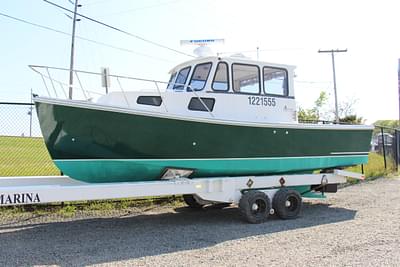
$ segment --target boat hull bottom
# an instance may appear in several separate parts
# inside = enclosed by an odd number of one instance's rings
[[[66,175],[77,180],[92,183],[129,182],[150,181],[159,180],[166,168],[170,168],[193,169],[192,178],[232,176],[255,175],[264,175],[282,173],[299,173],[312,170],[355,165],[367,163],[368,159],[368,155],[363,155],[353,156],[331,156],[309,157],[271,158],[216,159],[175,159],[151,160],[115,159],[53,160],[58,168]]]

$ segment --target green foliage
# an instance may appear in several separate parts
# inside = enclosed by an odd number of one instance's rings
[[[298,120],[301,121],[317,121],[319,120],[319,116],[315,111],[314,109],[304,109],[300,107],[299,106],[298,113]]]
[[[116,208],[116,206],[114,202],[109,200],[104,200],[106,201],[89,201],[84,207],[85,210],[100,211],[108,211],[112,210]]]
[[[325,91],[321,91],[319,96],[315,102],[314,101],[315,105],[315,108],[319,109],[323,107],[326,103],[327,105],[328,98],[327,93]]]
[[[75,215],[77,208],[76,206],[72,205],[68,205],[63,207],[59,210],[58,209],[58,214],[59,214],[65,217],[71,217]]]
[[[384,129],[384,132],[388,132],[392,134],[394,134],[392,130],[391,132],[391,129],[399,129],[400,127],[399,120],[378,120],[372,124],[375,126],[376,126],[373,132],[373,136],[374,135],[381,133],[381,128],[378,127],[382,127],[387,128],[389,129]]]
[[[387,167],[385,170],[384,163],[384,159],[382,155],[375,153],[370,152],[369,155],[368,159],[368,163],[364,165],[364,172],[365,176],[367,179],[371,179],[375,178],[389,175],[395,172],[396,168],[395,164],[393,160],[389,158],[387,158]],[[361,173],[361,165],[357,165],[359,166],[355,166],[345,169],[349,171]],[[353,183],[357,181],[353,180],[349,181]]]
[[[400,128],[400,125],[399,120],[377,120],[377,121],[373,123],[373,125],[378,126],[386,127],[391,128]]]
[[[342,118],[339,118],[340,123],[349,124],[362,124],[364,121],[362,117],[357,117],[357,115],[348,115]]]
[[[71,217],[80,212],[93,212],[101,214],[105,212],[109,212],[133,209],[151,209],[157,206],[167,206],[176,208],[185,206],[182,196],[168,196],[170,197],[161,198],[149,197],[137,199],[133,198],[129,198],[114,200],[75,201],[71,202],[65,202],[63,206],[58,203],[38,205],[34,205],[14,206],[0,207],[0,216],[16,216],[29,213],[31,214],[43,216],[51,214],[56,214],[65,217]]]
[[[314,107],[310,109],[304,109],[301,107],[298,108],[298,119],[300,122],[315,121],[313,122],[320,121],[328,121],[335,117],[335,111],[324,112],[324,110],[327,110],[328,98],[327,92],[321,91],[319,96],[314,103]],[[339,103],[339,122],[349,124],[361,124],[364,122],[363,118],[358,116],[354,114],[353,105],[357,102],[354,100],[350,100],[350,101]]]
[[[326,92],[322,91],[321,91],[319,96],[315,102],[314,103],[314,107],[310,109],[304,109],[300,107],[299,106],[298,113],[298,120],[301,121],[316,121],[320,120],[321,114],[321,110],[325,105],[327,102],[328,98]]]

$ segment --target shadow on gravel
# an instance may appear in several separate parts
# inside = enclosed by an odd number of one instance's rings
[[[180,251],[210,247],[226,241],[284,231],[340,222],[354,219],[356,211],[342,208],[332,207],[326,204],[315,204],[305,203],[301,217],[295,220],[280,220],[274,217],[264,224],[253,225],[243,222],[239,216],[237,208],[227,208],[222,210],[210,209],[195,211],[185,208],[176,209],[177,213],[165,213],[154,215],[128,215],[123,217],[87,219],[67,222],[32,224],[22,226],[0,225],[0,231],[4,231],[0,236],[0,266],[42,265],[79,266],[125,260]]]

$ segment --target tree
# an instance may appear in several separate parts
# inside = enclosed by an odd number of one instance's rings
[[[321,91],[319,96],[315,102],[314,103],[314,107],[310,109],[304,109],[300,107],[299,106],[298,113],[298,120],[301,121],[305,122],[310,121],[319,121],[321,118],[323,105],[324,107],[327,102],[328,98],[326,92],[322,91]]]
[[[304,109],[299,106],[298,113],[298,121],[303,122],[331,121],[332,121],[335,116],[335,110],[327,108],[328,100],[328,96],[325,91],[321,91],[319,96],[314,103],[314,107],[310,109]],[[339,122],[346,124],[361,124],[365,121],[362,117],[358,117],[354,112],[353,107],[357,101],[355,99],[351,99],[348,101],[339,103]]]
[[[373,133],[376,134],[381,132],[381,128],[378,127],[382,127],[392,129],[399,129],[400,127],[400,125],[399,120],[378,120],[372,124],[375,126],[376,126]]]
[[[380,126],[390,128],[398,128],[400,127],[399,120],[377,120],[377,121],[373,123],[373,125],[378,126]]]
[[[365,120],[361,117],[357,117],[357,115],[347,115],[347,116],[340,118],[339,117],[339,122],[345,124],[362,124],[364,121]]]

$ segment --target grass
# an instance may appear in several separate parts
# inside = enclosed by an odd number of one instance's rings
[[[43,138],[16,137],[0,136],[0,176],[33,176],[60,175],[60,172],[52,161],[44,143]],[[112,200],[75,202],[67,202],[62,205],[58,204],[17,206],[11,207],[0,207],[0,213],[2,216],[7,215],[11,215],[23,213],[31,213],[35,215],[56,214],[66,217],[70,217],[79,211],[107,211],[128,209],[134,207],[152,207],[156,205],[162,205],[167,204],[175,206],[179,206],[183,203],[181,197],[155,198],[150,197],[139,199],[121,199],[116,201]]]
[[[38,216],[51,215],[58,215],[62,217],[71,217],[80,212],[100,212],[100,214],[104,214],[104,212],[108,212],[130,210],[133,208],[146,209],[150,209],[161,206],[167,205],[171,207],[180,207],[184,206],[182,196],[170,196],[166,197],[162,197],[158,198],[152,197],[136,199],[134,198],[127,199],[109,200],[83,201],[59,203],[36,205],[0,207],[0,215],[3,217],[10,217],[23,214],[30,214]]]
[[[364,173],[366,178],[369,179],[373,179],[379,177],[391,175],[395,173],[396,172],[396,168],[395,164],[391,158],[387,156],[387,167],[385,170],[384,164],[384,160],[383,156],[373,152],[372,151],[369,155],[368,163],[364,165]],[[359,166],[355,166],[345,169],[349,171],[361,173],[361,165],[357,165]]]
[[[1,136],[0,139],[0,176],[24,176],[47,175],[60,175],[60,172],[53,163],[47,150],[44,143],[43,138],[12,137]]]

